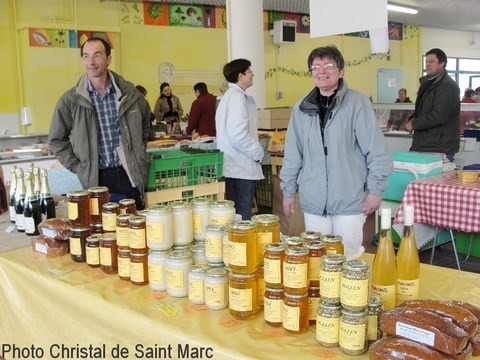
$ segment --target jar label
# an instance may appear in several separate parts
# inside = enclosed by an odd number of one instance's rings
[[[343,276],[341,279],[341,289],[340,296],[342,304],[349,306],[360,307],[367,306],[368,302],[369,288],[369,282],[368,278],[363,280],[357,280],[347,279]]]
[[[167,288],[168,288],[172,290],[183,290],[185,286],[184,281],[184,271],[180,269],[167,268],[166,271],[166,278]]]
[[[117,246],[122,247],[128,247],[129,245],[129,230],[131,230],[127,227],[118,227],[117,225],[116,230],[116,232]]]
[[[115,231],[116,229],[116,220],[117,214],[115,213],[102,213],[102,218],[103,230],[106,231]]]
[[[229,306],[232,310],[237,311],[253,311],[253,293],[252,289],[238,289],[229,287]]]
[[[340,323],[339,340],[339,344],[342,348],[353,351],[360,351],[365,349],[366,331],[366,324],[348,324],[342,321]]]
[[[98,198],[90,198],[90,214],[93,215],[100,215],[99,210],[99,203]]]
[[[196,234],[201,234],[203,230],[202,227],[201,215],[199,214],[193,214],[193,233]]]
[[[264,296],[264,319],[269,322],[275,323],[279,323],[282,322],[282,314],[283,300],[279,299],[278,300],[265,298]]]
[[[165,284],[164,275],[164,266],[155,264],[148,263],[148,268],[149,282],[152,284],[164,285]]]
[[[192,301],[199,302],[203,302],[205,297],[204,296],[204,281],[201,279],[188,279],[188,298]]]
[[[155,223],[147,222],[146,227],[146,235],[149,242],[156,243],[163,243],[164,240],[163,235],[163,224],[161,223]]]
[[[283,327],[288,330],[295,331],[299,331],[300,329],[300,308],[298,307],[294,307],[283,304]]]
[[[130,229],[129,234],[129,247],[135,249],[142,249],[146,247],[145,229]]]
[[[69,202],[68,203],[68,216],[69,220],[76,220],[78,217],[78,207],[77,203]]]
[[[205,255],[208,257],[222,257],[222,248],[223,244],[222,242],[222,238],[218,236],[205,236]]]
[[[335,344],[339,342],[339,328],[340,318],[331,317],[333,318],[317,315],[316,320],[316,339],[321,342],[332,344]]]
[[[247,244],[245,243],[238,243],[229,241],[229,247],[230,251],[229,256],[229,264],[237,266],[247,266]]]
[[[70,251],[71,255],[82,255],[82,251],[81,242],[80,238],[72,237],[70,237]]]
[[[368,327],[367,325],[368,331],[368,340],[377,340],[378,338],[378,316],[376,315],[369,315],[368,318]]]
[[[126,278],[130,277],[130,259],[128,258],[124,258],[118,257],[118,273],[120,277],[124,277]]]
[[[97,247],[86,247],[86,260],[87,264],[92,265],[98,265],[100,264],[99,255],[99,248]]]
[[[419,295],[419,279],[409,280],[397,279],[396,288],[396,296],[397,298],[396,303],[399,304],[405,300],[409,300],[418,299]]]
[[[300,288],[307,287],[308,283],[308,263],[300,264],[296,264],[288,263],[284,262],[283,267],[283,278],[284,276],[283,282],[285,287],[296,288]]]
[[[280,259],[276,260],[268,259],[264,259],[264,278],[265,282],[272,284],[278,284],[282,283],[281,263]]]
[[[309,297],[308,300],[308,306],[309,312],[308,319],[311,320],[315,321],[317,312],[319,305],[320,301],[320,297]]]
[[[100,264],[106,266],[111,266],[112,264],[112,252],[111,248],[108,248],[100,247]]]
[[[314,280],[315,281],[319,281],[321,262],[321,257],[309,257],[308,269],[309,279],[310,281]]]
[[[132,262],[130,262],[130,280],[133,282],[141,283],[145,282],[144,265],[142,262],[138,263]]]
[[[226,284],[205,284],[205,301],[206,305],[210,306],[219,307],[226,307],[226,301],[225,290]]]
[[[396,305],[396,285],[389,285],[385,286],[377,285],[372,284],[371,288],[372,290],[372,295],[377,296],[378,296],[382,299],[383,303],[384,309],[391,309],[395,307]]]
[[[210,224],[216,224],[223,225],[227,225],[227,223],[229,219],[229,217],[215,216],[210,216]]]
[[[335,298],[340,296],[340,290],[341,272],[329,272],[320,270],[320,291],[321,297]]]

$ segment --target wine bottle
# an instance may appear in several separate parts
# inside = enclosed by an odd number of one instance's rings
[[[371,283],[372,295],[380,296],[383,302],[385,309],[390,309],[395,307],[396,303],[396,279],[397,281],[395,255],[391,234],[391,208],[381,208],[381,224],[380,237],[378,246],[373,263],[372,272],[372,281]]]
[[[40,199],[41,185],[40,172],[40,168],[36,167],[34,167],[33,170],[33,190],[38,199]]]
[[[11,180],[9,194],[9,209],[10,221],[15,224],[15,218],[16,214],[15,207],[15,194],[17,181],[16,180],[16,167],[17,166],[13,165],[10,170],[10,174]]]
[[[41,215],[40,211],[39,202],[35,193],[33,189],[33,182],[32,175],[29,171],[25,175],[26,193],[24,203],[24,210],[23,210],[25,233],[30,236],[37,235],[39,234],[38,225],[41,221]]]
[[[4,181],[4,176],[3,171],[0,166],[0,214],[2,214],[9,211],[9,200],[7,197],[7,193]]]
[[[17,167],[16,172],[16,182],[17,180],[15,195],[15,211],[16,213],[15,218],[15,222],[18,232],[24,232],[25,230],[24,215],[23,215],[25,195],[24,177],[24,173],[23,169]]]
[[[416,241],[413,227],[414,213],[414,209],[413,205],[405,205],[404,210],[404,227],[399,249],[397,255],[397,278],[396,287],[397,305],[406,300],[418,299],[419,295],[419,284],[420,264]]]
[[[55,218],[56,216],[55,203],[50,191],[49,187],[48,178],[48,174],[46,169],[41,169],[40,174],[41,179],[40,202],[40,208],[42,221],[46,219]]]

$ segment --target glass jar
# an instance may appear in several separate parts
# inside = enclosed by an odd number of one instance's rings
[[[78,262],[86,262],[86,239],[91,235],[91,231],[90,227],[82,228],[77,228],[71,227],[70,230],[69,241],[69,245],[71,257],[73,261]]]
[[[264,298],[265,288],[266,288],[264,278],[264,266],[259,266],[257,270],[258,286],[258,297],[259,295],[258,302],[259,308],[263,308],[264,304],[263,302]]]
[[[193,216],[191,204],[185,201],[175,201],[170,204],[172,209],[173,217],[173,236],[174,234],[173,243],[175,245],[187,245],[192,243],[193,239]]]
[[[266,287],[275,288],[283,288],[283,263],[285,255],[285,245],[281,243],[271,243],[266,245],[264,257],[264,279]]]
[[[124,248],[128,249],[129,247],[129,239],[130,233],[129,224],[130,218],[134,215],[128,214],[121,214],[117,216],[116,221],[116,226],[117,244],[118,248]]]
[[[90,205],[89,200],[90,194],[88,191],[80,190],[78,191],[74,191],[67,194],[68,202],[68,213],[69,225],[72,227],[85,228],[90,226]]]
[[[267,244],[272,243],[280,243],[280,237],[279,218],[277,215],[267,214],[260,214],[258,215],[254,215],[251,220],[256,223],[257,227],[258,241],[257,249],[258,253],[258,260],[260,265],[263,265],[265,248]]]
[[[258,266],[257,245],[257,234],[256,225],[253,221],[247,220],[246,221],[240,220],[241,221],[236,221],[230,224],[228,228],[228,244],[230,252],[229,255],[229,261],[228,265],[232,272],[246,274],[250,274],[256,271]]]
[[[254,318],[258,311],[258,282],[256,273],[248,274],[242,274],[230,272],[229,277],[229,313],[235,318],[241,320],[245,320]]]
[[[308,288],[308,249],[301,247],[288,247],[285,250],[285,257],[283,263],[283,284],[286,292],[294,294],[303,294],[307,292]]]
[[[86,238],[86,246],[85,250],[86,254],[86,259],[87,265],[93,268],[101,267],[100,266],[100,259],[99,244],[101,237],[102,239],[102,234],[92,234]]]
[[[322,302],[326,304],[335,305],[340,305],[340,296],[341,276],[343,268],[343,264],[346,260],[345,255],[331,254],[325,254],[322,258],[320,273],[320,293]]]
[[[108,202],[102,205],[102,217],[103,231],[106,232],[115,232],[116,230],[116,220],[117,216],[119,213],[119,204],[115,202]]]
[[[264,319],[267,324],[274,327],[281,327],[283,323],[282,320],[282,310],[284,298],[284,288],[276,288],[266,287],[264,295]]]
[[[369,285],[369,280],[370,276],[368,263],[362,260],[351,260],[345,262],[343,265],[343,269],[341,277],[341,283],[340,298],[342,307],[347,310],[355,312],[356,311],[364,311],[368,305]]]
[[[150,250],[148,257],[148,267],[149,285],[152,290],[159,291],[166,291],[167,287],[166,280],[166,276],[165,265],[168,254],[169,251],[165,250],[161,251],[157,250]]]
[[[304,241],[304,242],[315,241],[322,241],[322,235],[320,232],[316,231],[305,231],[301,233],[300,236]]]
[[[206,257],[204,244],[197,243],[190,245],[188,248],[192,254],[193,265],[203,265],[201,264],[207,265],[208,262]]]
[[[170,296],[177,297],[188,297],[188,274],[193,264],[191,251],[185,250],[171,250],[168,255],[166,260],[165,267],[167,288],[167,292]]]
[[[228,305],[229,294],[228,296],[229,289],[228,284],[228,271],[223,268],[211,268],[206,271],[205,286],[205,303],[208,308],[212,310],[220,310],[226,308]]]
[[[130,252],[130,281],[135,285],[143,285],[148,284],[149,280],[148,275],[148,251],[142,252]]]
[[[205,232],[206,228],[209,224],[209,217],[210,207],[211,201],[207,198],[195,198],[192,202],[193,224],[193,239],[197,241],[201,241],[205,240]]]
[[[374,342],[379,339],[383,338],[383,333],[380,327],[380,316],[383,310],[383,303],[382,299],[378,296],[370,296],[368,302],[368,345],[370,346]]]
[[[295,294],[289,293],[285,291],[284,303],[282,312],[283,318],[283,328],[288,332],[294,334],[298,334],[306,332],[308,329],[309,322],[308,315],[309,310],[308,307],[308,293],[306,292],[302,294]]]
[[[344,249],[343,240],[342,236],[338,235],[329,234],[325,234],[324,236],[323,234],[323,240],[325,244],[326,253],[330,255],[331,254],[340,254],[340,255],[344,254]]]
[[[234,204],[234,202],[230,200],[219,200],[213,202],[210,207],[209,216],[209,224],[214,224],[227,225],[228,221],[236,219],[236,214]]]
[[[339,332],[339,344],[340,348],[345,354],[354,356],[362,354],[367,351],[368,347],[367,338],[367,331],[368,317],[366,311],[357,312],[353,312],[343,309],[342,310],[342,314],[340,319]]]
[[[226,227],[224,225],[214,224],[208,224],[205,229],[204,237],[205,243],[205,255],[208,262],[212,262],[216,263],[223,262],[224,259],[223,254],[223,236],[225,235],[225,231]]]
[[[286,244],[288,248],[295,247],[303,247],[304,245],[304,241],[301,237],[295,236],[291,236],[284,239],[284,243]]]
[[[206,270],[209,268],[205,265],[193,265],[188,274],[188,297],[191,303],[198,305],[205,304],[205,292],[204,288],[205,284]]]
[[[318,307],[320,302],[320,293],[319,286],[310,286],[308,290],[308,294],[309,314],[308,316],[309,320],[309,324],[314,324],[316,323],[316,319]]]
[[[103,234],[103,225],[101,224],[93,224],[89,227],[91,228],[91,233],[94,234]]]
[[[316,339],[321,346],[328,347],[337,347],[339,344],[339,328],[341,313],[341,305],[331,305],[320,302],[317,313],[316,324]]]
[[[168,205],[155,205],[147,210],[146,221],[147,244],[149,249],[154,250],[167,250],[173,248],[173,216],[171,207]]]
[[[229,235],[227,231],[223,237],[222,241],[223,245],[223,262],[228,268],[230,254],[231,252],[229,240]]]
[[[130,252],[129,248],[118,248],[117,254],[118,272],[119,278],[123,280],[130,280]]]
[[[102,224],[102,209],[104,204],[109,202],[110,200],[109,190],[108,187],[102,186],[95,186],[97,187],[92,187],[88,189],[89,194],[90,194],[89,198],[90,214],[90,224]]]
[[[129,248],[132,253],[144,253],[148,251],[147,247],[146,234],[146,218],[143,216],[132,216],[129,220]]]
[[[324,242],[320,240],[309,240],[305,242],[305,246],[309,252],[308,256],[309,256],[308,268],[309,278],[309,286],[319,286],[320,281],[319,281],[321,262],[321,257],[326,254],[326,251]]]
[[[118,256],[117,252],[118,250],[116,242],[116,233],[106,233],[102,235],[99,246],[100,250],[100,268],[103,272],[108,274],[117,273],[118,269]]]
[[[137,215],[136,204],[135,199],[126,198],[124,199],[119,200],[119,214],[124,214]]]

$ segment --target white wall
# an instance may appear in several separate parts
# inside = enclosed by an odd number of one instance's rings
[[[450,30],[429,28],[423,28],[422,37],[423,35],[423,54],[433,48],[440,48],[446,53],[448,57],[463,57],[480,59],[480,33],[466,32]],[[476,43],[472,45],[472,41]]]

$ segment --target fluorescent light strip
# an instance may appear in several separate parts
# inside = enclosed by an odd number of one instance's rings
[[[411,8],[400,6],[389,4],[387,4],[387,10],[392,11],[410,14],[417,14],[418,12],[418,10]]]

